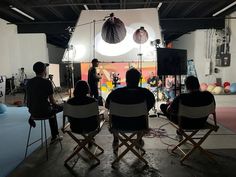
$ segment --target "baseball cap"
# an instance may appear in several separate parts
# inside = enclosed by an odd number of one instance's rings
[[[92,61],[92,63],[99,62],[97,58],[94,58]]]
[[[36,62],[33,66],[33,70],[36,74],[40,74],[41,73],[45,70],[48,65],[49,67],[49,64],[48,63],[44,63],[39,61],[40,62]]]

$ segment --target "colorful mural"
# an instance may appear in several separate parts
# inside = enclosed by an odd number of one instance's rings
[[[146,62],[142,63],[142,68],[140,65],[140,63],[136,62],[123,62],[121,63],[100,63],[98,68],[97,69],[97,73],[99,73],[102,77],[101,82],[102,90],[105,91],[109,91],[113,88],[115,84],[114,81],[117,81],[117,87],[120,87],[125,85],[125,74],[128,69],[133,67],[139,69],[137,68],[141,68],[143,79],[142,80],[142,85],[143,87],[147,87],[147,80],[149,77],[151,72],[152,72],[156,75],[157,72],[156,67],[156,62]],[[90,68],[90,63],[81,63],[81,76],[82,80],[87,80],[88,72],[89,66]]]

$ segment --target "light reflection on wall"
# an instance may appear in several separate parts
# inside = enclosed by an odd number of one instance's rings
[[[138,53],[142,53],[143,55],[144,56],[150,58],[155,58],[155,51],[153,46],[150,45],[151,41],[155,39],[155,37],[154,30],[149,25],[141,23],[133,23],[135,24],[131,24],[128,28],[126,25],[126,29],[127,31],[125,39],[119,43],[115,44],[110,44],[104,41],[101,36],[101,32],[97,34],[95,39],[96,43],[96,52],[97,52],[105,56],[119,56],[125,54],[134,49]],[[141,26],[144,26],[146,30],[147,30],[149,35],[149,39],[143,44],[142,45],[135,43],[135,41],[133,39],[133,35],[136,29],[137,29]]]

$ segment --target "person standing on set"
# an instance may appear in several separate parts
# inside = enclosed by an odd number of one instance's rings
[[[91,63],[92,63],[92,67],[89,68],[88,73],[88,82],[90,89],[90,96],[96,98],[94,99],[98,99],[98,83],[101,78],[102,77],[98,74],[97,73],[96,68],[98,67],[99,63],[98,59],[94,58]]]

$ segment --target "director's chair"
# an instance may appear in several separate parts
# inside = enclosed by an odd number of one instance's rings
[[[114,102],[111,101],[109,111],[109,116],[110,130],[113,134],[115,136],[113,137],[118,139],[119,141],[118,145],[113,149],[116,155],[116,159],[111,163],[114,168],[114,164],[119,161],[130,151],[136,156],[143,162],[148,166],[148,162],[143,158],[144,153],[145,155],[145,150],[141,147],[140,142],[145,133],[147,132],[149,127],[148,124],[148,113],[146,105],[146,102],[144,102],[136,104],[121,104]],[[123,145],[125,148],[119,155],[119,150]]]
[[[175,124],[171,122],[171,123],[178,131],[183,137],[183,140],[178,143],[172,150],[173,154],[176,149],[179,149],[180,151],[184,156],[183,156],[180,161],[182,165],[186,159],[188,159],[191,154],[197,149],[198,149],[202,152],[209,158],[213,160],[212,154],[211,154],[206,150],[201,147],[201,145],[213,131],[217,131],[219,127],[218,126],[216,121],[215,104],[213,101],[211,104],[205,106],[195,107],[183,105],[182,103],[179,104],[178,119],[178,125]],[[193,121],[197,121],[197,119],[205,117],[209,118],[210,115],[214,116],[213,117],[213,123],[209,123],[209,121],[204,122],[201,126],[194,128],[190,128],[186,126],[186,121],[190,123]],[[181,150],[181,145],[182,145],[187,142],[189,142],[192,146],[192,148],[186,152],[182,149]],[[204,132],[206,133],[202,135],[198,134],[199,132],[200,131]]]
[[[76,142],[76,146],[74,148],[72,153],[64,162],[65,166],[69,166],[68,163],[72,158],[80,153],[82,149],[83,149],[86,154],[92,159],[96,160],[97,161],[96,165],[100,164],[100,160],[96,157],[104,152],[104,151],[102,147],[95,143],[94,138],[100,131],[104,121],[105,120],[101,121],[100,116],[104,116],[101,114],[99,114],[98,104],[99,103],[95,102],[90,104],[82,105],[71,105],[67,103],[64,104],[63,123],[63,127],[62,131],[67,134]],[[93,145],[96,147],[95,151],[91,153],[91,149],[88,147]],[[101,152],[97,153],[96,152],[98,148]],[[66,118],[68,118],[68,122],[66,124]],[[81,135],[81,138],[75,135]],[[86,146],[87,144],[88,146],[87,148]]]

